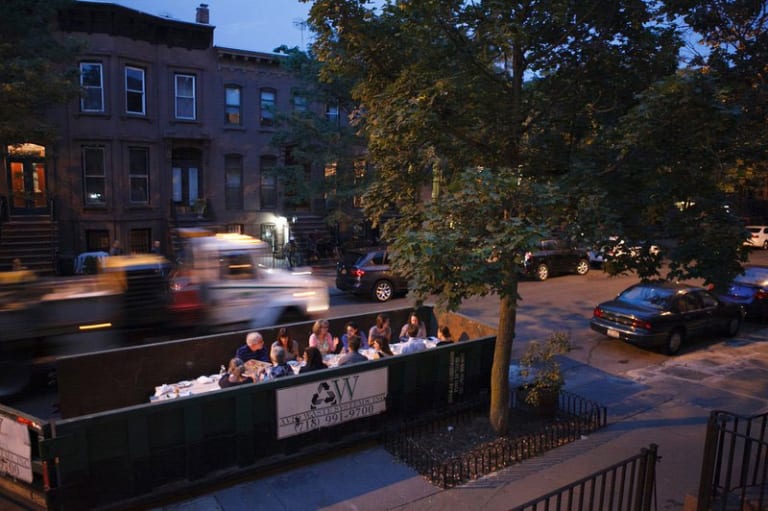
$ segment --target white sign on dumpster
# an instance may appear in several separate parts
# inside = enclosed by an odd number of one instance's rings
[[[33,478],[31,463],[31,449],[28,429],[26,425],[18,423],[6,416],[0,416],[0,474],[7,474],[15,478],[32,484]]]
[[[385,412],[388,381],[387,369],[383,368],[365,372],[349,374],[307,384],[277,390],[277,438],[281,439],[325,427],[333,426],[345,422]]]

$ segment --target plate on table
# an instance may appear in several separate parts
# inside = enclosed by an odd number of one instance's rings
[[[194,382],[190,381],[182,381],[177,384],[179,388],[188,388],[192,386]]]

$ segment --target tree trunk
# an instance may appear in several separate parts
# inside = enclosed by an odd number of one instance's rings
[[[491,373],[491,379],[490,414],[489,418],[491,425],[498,435],[503,435],[508,432],[509,422],[510,391],[509,385],[509,368],[512,348],[515,332],[517,297],[517,284],[515,281],[512,292],[500,298],[499,321],[493,363]]]

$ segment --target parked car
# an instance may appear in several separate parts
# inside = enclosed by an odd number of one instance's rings
[[[407,281],[392,271],[390,267],[390,253],[382,247],[355,249],[345,252],[342,258],[337,264],[336,286],[339,290],[352,293],[356,295],[366,295],[379,302],[386,302],[394,296],[408,291]]]
[[[568,273],[587,274],[590,268],[589,257],[586,250],[576,248],[561,240],[553,239],[540,240],[537,250],[530,251],[525,254],[522,269],[523,274],[541,281],[546,280],[551,275]]]
[[[609,337],[650,348],[661,348],[669,355],[677,354],[686,340],[714,332],[721,332],[730,337],[734,336],[739,332],[744,316],[743,308],[738,304],[723,301],[704,288],[680,283],[666,282],[653,282],[633,285],[622,292],[613,300],[602,303],[595,307],[590,325],[591,329]]]
[[[750,225],[745,227],[750,233],[750,238],[742,243],[746,246],[768,250],[768,226],[762,225]]]
[[[721,297],[723,300],[739,304],[745,309],[747,318],[765,319],[768,315],[768,266],[751,265],[744,268],[744,274],[736,277],[730,284],[727,290]]]

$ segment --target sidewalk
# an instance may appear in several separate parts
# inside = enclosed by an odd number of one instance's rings
[[[768,328],[753,328],[727,343],[706,346],[648,369],[629,370],[625,375],[614,375],[599,369],[603,362],[592,345],[571,353],[564,367],[568,390],[607,406],[609,426],[583,439],[453,489],[443,490],[430,484],[411,469],[392,457],[381,447],[369,447],[305,465],[214,490],[205,495],[153,509],[161,511],[311,510],[429,510],[462,509],[505,510],[556,489],[635,454],[652,443],[657,444],[661,461],[657,467],[657,510],[682,510],[685,495],[696,495],[707,418],[712,410],[718,409],[745,415],[761,413],[768,409]]]

